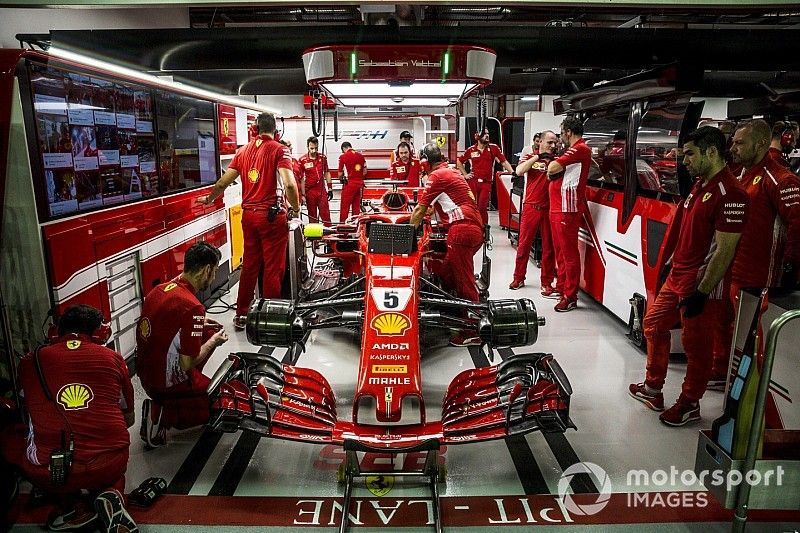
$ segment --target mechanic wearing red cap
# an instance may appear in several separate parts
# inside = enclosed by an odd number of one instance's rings
[[[556,288],[562,299],[553,308],[558,312],[567,312],[576,308],[581,270],[580,258],[578,246],[578,231],[585,206],[586,185],[592,158],[591,150],[582,137],[584,131],[582,122],[574,117],[566,117],[561,125],[561,140],[569,146],[567,150],[548,165],[550,212],[551,229],[558,267],[558,278]]]
[[[722,324],[718,337],[720,345],[715,345],[712,376],[709,382],[709,388],[724,388],[727,378],[732,337],[734,312],[737,307],[739,290],[743,288],[754,287],[758,288],[784,286],[794,288],[800,279],[800,179],[768,154],[771,133],[769,125],[764,120],[756,120],[746,123],[735,132],[731,149],[734,163],[742,165],[744,170],[738,181],[747,192],[749,199],[746,225],[743,231],[732,267],[731,298],[732,305],[727,323]]]
[[[796,140],[795,128],[791,122],[781,121],[777,121],[772,127],[771,143],[767,153],[769,157],[783,166],[789,169],[789,162],[787,158],[788,154],[794,149]]]
[[[319,139],[313,135],[307,139],[307,153],[299,159],[300,168],[296,176],[300,183],[301,195],[306,198],[306,203],[310,222],[319,222],[330,223],[330,212],[328,203],[333,197],[332,182],[326,155],[318,153]]]
[[[351,143],[344,141],[341,145],[342,154],[339,159],[338,170],[340,179],[344,185],[342,189],[340,201],[340,215],[339,220],[342,224],[352,212],[353,217],[361,213],[361,199],[364,186],[364,182],[367,172],[367,167],[365,159],[363,155],[353,149]]]
[[[432,169],[422,196],[411,215],[410,224],[416,227],[422,222],[429,207],[433,206],[439,214],[449,222],[447,237],[447,252],[438,272],[446,288],[458,297],[475,302],[480,301],[474,273],[474,256],[483,244],[484,237],[483,226],[472,192],[458,172],[448,167],[447,162],[438,146],[432,142],[423,147],[421,155],[428,163]],[[461,346],[480,344],[480,339],[473,333],[465,330],[456,332],[451,339],[451,344]]]
[[[237,152],[224,175],[217,181],[209,196],[197,199],[199,203],[208,204],[220,195],[239,175],[243,175],[242,186],[242,225],[244,241],[243,261],[239,284],[234,325],[237,330],[244,329],[248,308],[253,298],[259,271],[262,275],[261,298],[280,298],[281,284],[285,271],[288,232],[287,221],[299,213],[299,197],[292,166],[292,159],[288,149],[275,140],[277,128],[273,114],[261,113],[256,120],[259,135]],[[283,208],[286,199],[290,206],[288,212]]]
[[[458,170],[462,173],[474,194],[483,223],[488,225],[488,206],[491,196],[495,161],[499,162],[507,172],[513,173],[514,169],[506,159],[499,146],[490,142],[488,129],[484,129],[480,135],[475,135],[476,143],[466,149],[456,162]],[[466,171],[464,165],[468,160],[470,164],[470,173]]]
[[[420,161],[412,157],[410,145],[406,142],[400,142],[397,149],[398,157],[390,167],[389,176],[391,180],[407,181],[407,186],[412,187],[420,187],[420,176],[421,166]]]
[[[132,532],[136,526],[124,507],[125,477],[129,455],[130,440],[128,430],[134,423],[134,393],[125,361],[119,354],[105,347],[110,331],[102,327],[103,317],[99,310],[87,305],[76,305],[67,309],[58,322],[58,339],[21,359],[18,372],[19,383],[28,417],[27,442],[22,430],[5,432],[4,436],[4,455],[10,463],[16,465],[32,484],[47,494],[57,497],[60,508],[49,515],[47,526],[50,530],[78,529],[99,517],[105,527],[103,531],[117,531],[116,525],[128,526]],[[81,492],[88,491],[89,501]]]
[[[204,364],[217,347],[227,341],[228,337],[221,325],[205,317],[205,308],[197,298],[197,293],[207,290],[215,279],[221,254],[217,248],[204,241],[191,245],[184,258],[184,272],[172,281],[155,286],[145,298],[137,329],[136,369],[145,392],[153,399],[145,399],[142,406],[142,421],[140,436],[149,447],[157,447],[165,443],[165,430],[172,427],[183,429],[206,423],[209,416],[209,400],[206,390],[211,380],[202,373]]]
[[[670,331],[679,320],[682,325],[682,340],[687,360],[686,373],[679,398],[673,406],[659,416],[665,425],[680,426],[700,418],[699,401],[705,392],[712,368],[712,354],[708,344],[714,342],[715,332],[729,311],[730,269],[738,242],[745,225],[748,197],[725,164],[726,139],[721,130],[705,125],[689,134],[683,145],[684,163],[690,175],[698,177],[688,197],[679,207],[676,217],[680,224],[669,273],[654,302],[648,307],[643,324],[648,353],[645,382],[629,385],[629,394],[654,411],[664,410],[664,399],[661,391],[667,374],[671,341]],[[666,243],[673,242],[673,235],[668,235]]]
[[[547,130],[540,134],[538,153],[534,153],[536,149],[534,140],[533,147],[534,151],[523,157],[516,169],[517,176],[527,174],[520,225],[520,233],[516,256],[516,263],[512,281],[508,288],[515,290],[520,289],[524,284],[530,252],[537,232],[541,233],[542,254],[541,259],[541,294],[546,297],[553,298],[561,296],[552,288],[552,281],[556,276],[554,251],[552,246],[549,209],[547,166],[553,159],[553,154],[557,140],[554,132]]]

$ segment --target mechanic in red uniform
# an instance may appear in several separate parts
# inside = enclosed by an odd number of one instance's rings
[[[664,398],[661,392],[667,373],[671,341],[670,331],[679,320],[682,325],[682,340],[687,360],[686,373],[677,403],[660,415],[660,419],[665,425],[678,426],[700,419],[699,401],[706,390],[712,367],[712,354],[708,347],[714,339],[714,332],[729,312],[730,269],[745,222],[748,200],[747,195],[725,164],[726,139],[719,129],[705,125],[689,134],[683,145],[684,163],[690,175],[698,177],[688,197],[679,207],[676,220],[680,223],[670,271],[654,302],[648,307],[644,320],[644,332],[647,342],[647,365],[645,382],[629,385],[629,394],[654,411],[664,410]]]
[[[552,281],[556,277],[555,258],[550,231],[547,165],[552,161],[556,143],[556,136],[554,132],[547,130],[540,134],[540,140],[538,153],[531,152],[523,157],[516,169],[516,175],[527,175],[520,224],[520,232],[513,278],[509,288],[515,290],[523,288],[530,254],[537,231],[541,233],[542,254],[541,259],[541,293],[543,297],[554,298],[560,297],[552,286]],[[534,140],[533,149],[536,149]]]
[[[420,187],[420,176],[421,166],[420,161],[412,156],[410,145],[406,142],[400,142],[397,149],[398,157],[391,165],[389,171],[389,179],[394,180],[408,181],[407,186],[412,187]]]
[[[554,308],[556,312],[569,312],[577,307],[578,292],[581,269],[578,241],[578,231],[585,206],[586,186],[592,159],[591,149],[587,146],[582,136],[584,131],[582,122],[574,117],[566,117],[561,125],[561,140],[569,146],[566,151],[548,165],[550,209],[550,222],[558,269],[558,276],[556,290],[561,296]]]
[[[771,137],[771,143],[768,152],[769,157],[783,166],[789,169],[789,162],[786,156],[795,148],[796,136],[791,122],[778,121],[773,125]]]
[[[342,189],[340,201],[340,215],[339,220],[342,224],[351,213],[355,216],[361,213],[361,199],[364,186],[364,182],[367,172],[367,167],[365,159],[363,155],[353,149],[351,143],[344,141],[341,145],[342,154],[339,159],[338,171],[340,179],[344,185]]]
[[[219,323],[206,318],[204,307],[197,298],[197,293],[207,290],[215,278],[221,256],[219,250],[207,242],[201,241],[191,246],[185,253],[183,273],[174,280],[155,286],[145,298],[137,329],[136,369],[146,394],[153,400],[145,399],[142,406],[142,421],[140,436],[149,447],[157,447],[165,444],[166,429],[173,427],[183,429],[206,423],[209,416],[209,401],[206,389],[211,380],[202,373],[203,366],[216,348],[228,340],[227,335]]]
[[[731,149],[734,163],[742,165],[744,169],[738,180],[749,196],[747,223],[742,233],[732,268],[730,321],[722,324],[715,344],[713,369],[708,388],[723,389],[727,381],[730,351],[733,332],[733,319],[740,289],[785,286],[794,288],[800,278],[800,179],[768,154],[771,132],[769,125],[764,120],[755,120],[744,124],[735,132]]]
[[[275,118],[271,113],[261,113],[255,121],[260,134],[236,153],[227,170],[217,182],[209,195],[198,199],[199,203],[208,204],[214,201],[238,176],[242,174],[242,224],[244,244],[243,261],[239,284],[234,325],[237,330],[244,329],[247,311],[253,298],[259,271],[262,276],[262,298],[280,298],[281,284],[285,270],[288,235],[287,221],[299,213],[299,203],[298,192],[289,151],[275,139],[277,130]],[[284,209],[285,199],[289,204],[289,211]]]
[[[136,531],[136,525],[125,509],[123,497],[130,442],[128,430],[134,423],[134,396],[127,366],[121,355],[105,347],[109,332],[102,329],[103,317],[99,310],[87,305],[76,305],[67,309],[58,322],[58,339],[23,358],[19,366],[19,383],[29,419],[27,441],[21,432],[17,435],[7,434],[5,455],[10,463],[17,465],[25,477],[47,494],[58,498],[61,509],[54,511],[48,518],[47,527],[54,530],[77,529],[100,517],[106,532]],[[57,472],[60,451],[72,456],[63,483],[51,477],[51,464]],[[88,491],[88,500],[80,491]]]
[[[438,272],[446,288],[458,297],[475,302],[480,301],[474,273],[474,255],[482,246],[484,238],[483,225],[471,190],[458,172],[448,167],[447,162],[438,146],[432,142],[423,147],[421,155],[429,164],[432,170],[420,200],[411,215],[410,224],[416,227],[422,222],[429,207],[433,207],[441,214],[445,216],[449,224],[447,236],[447,252]],[[456,346],[480,345],[480,338],[473,332],[464,330],[455,332],[449,342]]]
[[[499,146],[490,142],[488,129],[484,129],[480,136],[476,135],[476,143],[466,149],[456,162],[457,167],[467,181],[476,199],[479,211],[482,218],[483,224],[488,224],[488,206],[491,196],[495,162],[500,163],[507,172],[512,173],[514,169],[506,159]],[[468,160],[470,164],[470,173],[467,172],[464,165]]]
[[[298,172],[296,176],[300,184],[301,196],[305,198],[310,222],[323,222],[327,225],[331,222],[329,202],[333,197],[333,187],[330,172],[326,155],[318,153],[319,139],[313,135],[307,139],[307,153],[300,158]]]
[[[411,132],[407,130],[401,132],[399,138],[399,142],[408,144],[413,157],[414,148],[413,141],[413,136]],[[400,158],[399,152],[399,148],[391,152],[390,157],[389,166],[391,167],[392,164]]]

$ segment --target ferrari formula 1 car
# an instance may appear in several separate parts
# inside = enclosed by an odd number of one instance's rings
[[[534,343],[543,322],[530,299],[466,301],[447,293],[435,272],[446,252],[446,225],[427,220],[417,229],[407,224],[418,191],[394,187],[379,198],[366,199],[367,212],[336,227],[306,226],[303,239],[299,227],[291,228],[289,255],[292,299],[253,301],[245,325],[248,339],[252,344],[285,347],[299,356],[311,329],[347,327],[360,331],[361,341],[357,383],[351,413],[340,414],[332,385],[317,370],[280,362],[267,354],[232,353],[212,379],[209,391],[212,401],[211,427],[221,432],[252,431],[266,437],[343,446],[347,459],[338,472],[346,487],[340,531],[345,531],[354,477],[385,474],[359,471],[356,451],[407,453],[425,451],[428,459],[422,472],[391,472],[395,475],[425,476],[431,487],[436,530],[441,531],[437,483],[444,477],[437,460],[440,446],[491,440],[537,431],[562,432],[574,426],[569,417],[571,384],[552,355],[544,353],[517,354],[497,365],[467,370],[455,376],[445,392],[440,420],[427,420],[421,368],[421,341],[424,335],[446,334],[447,327],[472,329],[489,348],[526,346]],[[306,242],[317,257],[327,260],[324,267],[309,268],[306,259]],[[488,263],[485,259],[481,280],[488,287]]]

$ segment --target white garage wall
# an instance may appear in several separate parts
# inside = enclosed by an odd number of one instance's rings
[[[0,8],[0,48],[19,48],[19,44],[14,36],[19,33],[47,33],[51,30],[75,30],[84,29],[101,30],[106,29],[189,28],[189,11],[187,7],[148,7],[147,9],[125,8],[108,9],[100,8],[85,9],[51,8]]]

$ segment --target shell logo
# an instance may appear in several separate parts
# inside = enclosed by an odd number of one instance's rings
[[[59,391],[57,397],[60,404],[67,410],[76,410],[88,408],[88,404],[93,398],[93,391],[87,386],[82,384],[72,383],[63,386]]]
[[[177,287],[177,284],[173,282],[171,282],[164,287],[163,292],[165,292],[165,293],[170,291]]]
[[[706,202],[707,200],[711,198],[712,194],[713,193],[707,192],[703,195],[702,202]]]
[[[360,171],[362,167],[361,166],[360,164],[356,164],[354,168],[356,172],[357,171]]]
[[[404,334],[406,330],[411,326],[410,321],[404,315],[397,313],[389,312],[379,314],[372,320],[371,325],[377,332],[380,335],[386,335],[391,336]]]
[[[66,341],[66,347],[70,350],[74,350],[78,349],[81,345],[81,341],[79,340],[68,340],[70,341]]]
[[[151,325],[149,319],[147,317],[140,319],[138,330],[139,330],[139,334],[142,338],[147,339],[150,335],[152,330]]]
[[[259,178],[259,173],[257,169],[253,168],[248,171],[247,176],[249,180],[253,183],[257,182]]]

